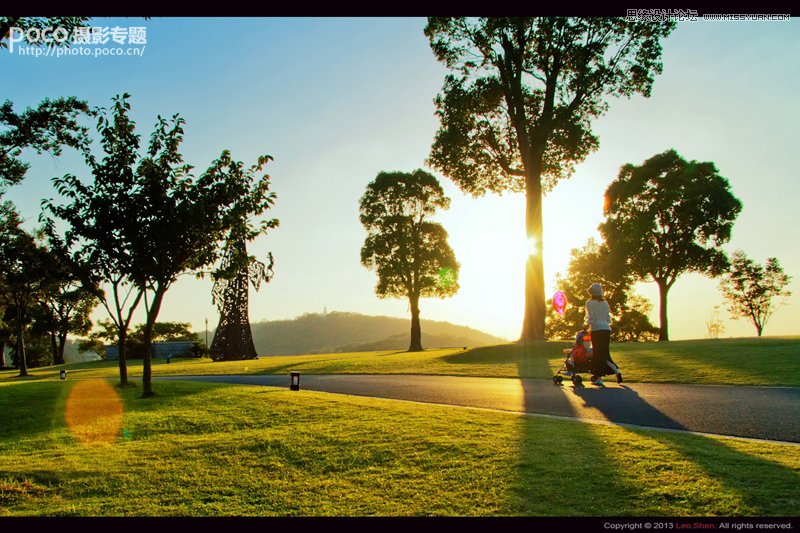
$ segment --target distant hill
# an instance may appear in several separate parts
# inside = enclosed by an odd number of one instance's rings
[[[410,319],[363,315],[355,313],[330,312],[325,314],[313,313],[305,314],[292,320],[264,321],[252,323],[251,328],[257,353],[261,355],[286,355],[334,352],[407,349],[410,338]],[[438,321],[421,320],[423,348],[473,346],[503,343],[507,340],[471,328]]]

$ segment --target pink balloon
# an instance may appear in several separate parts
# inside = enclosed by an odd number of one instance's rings
[[[562,291],[556,291],[554,294],[552,299],[554,308],[559,315],[563,315],[567,304],[567,299],[566,294]]]

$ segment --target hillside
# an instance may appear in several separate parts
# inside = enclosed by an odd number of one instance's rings
[[[407,349],[409,341],[410,320],[406,319],[381,316],[368,316],[355,313],[331,312],[325,314],[313,313],[306,314],[291,320],[252,322],[251,327],[256,350],[259,355],[287,355],[332,352],[363,351],[389,349]],[[502,343],[506,340],[468,327],[455,325],[445,322],[421,320],[423,348],[463,346],[475,346]]]

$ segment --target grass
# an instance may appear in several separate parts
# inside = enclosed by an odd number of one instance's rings
[[[0,382],[0,457],[0,516],[439,516],[800,516],[800,446],[628,429],[468,409],[264,387],[174,382],[159,383],[157,399],[140,399],[138,389],[113,389],[111,380]],[[77,415],[91,405],[95,413],[90,418]]]
[[[173,360],[168,366],[163,360],[154,360],[154,375],[241,374],[287,374],[291,370],[317,374],[422,374],[549,379],[562,363],[561,349],[571,346],[569,342],[549,341],[524,346],[513,344],[473,348],[433,349],[418,353],[392,351],[261,357],[257,360],[215,363],[208,359]],[[618,343],[611,346],[612,356],[620,366],[627,382],[800,386],[800,336],[764,338],[676,341],[665,343]],[[67,368],[71,376],[112,378],[118,374],[116,361],[64,365],[31,370],[31,380],[55,377],[61,368]],[[141,376],[141,361],[129,361],[130,376]],[[0,380],[18,380],[16,370],[0,371]]]

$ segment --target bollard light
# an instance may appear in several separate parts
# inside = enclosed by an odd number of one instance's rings
[[[290,371],[290,390],[299,390],[300,386],[300,372],[296,371],[292,371],[291,373]]]
[[[66,370],[62,370],[64,369],[60,370],[60,378],[61,380],[65,380],[66,378]]]

